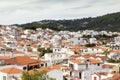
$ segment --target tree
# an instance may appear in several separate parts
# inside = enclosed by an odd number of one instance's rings
[[[91,17],[87,18],[78,19],[62,20],[44,20],[39,22],[25,23],[27,24],[18,25],[16,26],[20,26],[25,29],[31,29],[35,30],[36,28],[40,28],[44,29],[48,28],[54,30],[58,30],[56,31],[63,30],[75,31],[84,30],[97,30],[102,31],[100,30],[113,31],[120,31],[120,27],[119,29],[120,23],[120,12],[116,12],[118,13],[114,13],[101,16],[92,18]],[[42,24],[39,23],[41,22]]]
[[[46,48],[41,48],[41,46],[39,45],[37,50],[38,50],[40,58],[42,55],[43,57],[45,53],[52,53],[53,52],[52,49],[48,48],[44,49]]]
[[[45,48],[40,48],[39,46],[38,50],[40,58],[42,56],[44,56],[45,52],[46,54]]]
[[[103,54],[105,54],[105,56],[108,56],[109,52],[107,49],[106,52],[105,50]]]
[[[33,70],[32,73],[27,72],[23,72],[22,76],[21,77],[22,80],[55,80],[57,79],[51,78],[48,76],[46,71],[43,71]]]
[[[111,63],[120,63],[120,59],[116,60],[116,59],[109,58],[107,61]]]
[[[22,80],[31,80],[31,77],[29,73],[27,72],[23,72],[22,77],[21,76]]]

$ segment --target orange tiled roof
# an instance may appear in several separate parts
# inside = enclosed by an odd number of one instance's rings
[[[57,65],[53,65],[53,66],[46,67],[38,69],[40,71],[45,70],[49,72],[50,71],[56,69],[58,70],[61,69],[61,66]]]
[[[80,50],[80,45],[78,44],[76,45],[72,45],[71,48],[72,51],[79,52]]]
[[[27,42],[23,40],[21,40],[17,42],[17,45],[25,45]]]
[[[82,56],[83,58],[87,59],[91,57],[91,55],[86,55]]]
[[[0,70],[0,72],[7,73],[7,74],[11,74],[22,73],[23,71],[23,70],[13,67],[11,68],[7,68]]]
[[[40,71],[44,70],[48,72],[55,69],[58,70],[62,69],[60,68],[62,67],[58,65],[54,65],[52,66],[46,67],[38,69],[38,71]]]
[[[74,59],[79,57],[79,55],[71,55],[70,58]]]
[[[89,59],[89,62],[92,64],[101,64],[102,62],[98,60],[93,59]]]
[[[102,67],[105,68],[113,68],[115,66],[113,65],[107,64],[103,64]]]
[[[32,52],[33,51],[32,48],[28,48],[27,51],[28,52]]]
[[[105,56],[97,56],[99,57],[103,60],[105,60],[109,57]]]
[[[117,73],[114,73],[112,78],[110,79],[113,80],[120,80],[120,73],[119,72],[115,72]]]
[[[99,72],[95,74],[99,76],[103,75],[107,75],[109,73],[107,72]]]
[[[97,46],[95,47],[98,48],[104,50],[104,51],[108,49],[107,47]]]
[[[114,72],[112,77],[108,77],[108,78],[102,80],[120,80],[120,73],[119,72],[115,72],[115,74]]]
[[[84,57],[82,58],[88,59],[92,57],[95,59],[96,58],[101,58],[103,60],[107,59],[107,56],[102,56],[90,55],[85,55],[81,57]]]
[[[34,43],[30,45],[33,47],[38,47],[38,43]]]
[[[2,38],[0,38],[0,42],[4,41],[4,39]]]
[[[120,54],[120,50],[115,50],[111,49],[110,52],[115,52],[119,54]]]
[[[16,51],[11,52],[14,54],[23,54],[23,52],[15,50]]]
[[[1,48],[5,49],[9,49],[10,48],[5,45],[0,45]]]
[[[71,62],[81,65],[85,65],[86,63],[79,60],[68,60]]]
[[[10,57],[6,56],[0,56],[0,60],[10,59]]]
[[[8,64],[13,64],[22,65],[26,65],[39,64],[41,61],[33,59],[29,58],[31,57],[25,56],[19,56],[9,59],[5,60],[5,63]]]
[[[60,70],[61,68],[61,66],[59,65],[52,65],[54,66],[45,67],[37,69],[39,71],[47,71],[48,72],[54,70]],[[33,70],[30,70],[29,73],[32,73]]]

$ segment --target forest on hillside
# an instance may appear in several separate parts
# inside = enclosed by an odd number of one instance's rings
[[[45,29],[48,28],[54,30],[59,30],[57,31],[62,30],[66,30],[73,31],[84,30],[88,29],[87,30],[91,29],[89,30],[93,29],[91,30],[99,30],[97,31],[101,30],[114,31],[120,31],[120,12],[116,12],[118,13],[107,14],[107,15],[100,16],[93,18],[92,17],[79,19],[63,20],[46,20],[38,21],[30,23],[23,24],[21,25],[17,25],[23,27],[25,29],[33,29],[35,30],[37,28],[41,28]]]

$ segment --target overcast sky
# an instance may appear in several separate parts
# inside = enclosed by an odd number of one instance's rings
[[[47,19],[71,19],[87,17],[93,17],[103,15],[108,13],[119,12],[120,10],[120,0],[0,0],[0,24],[13,24],[20,23],[18,24],[29,22],[42,20]]]

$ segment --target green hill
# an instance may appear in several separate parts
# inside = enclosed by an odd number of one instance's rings
[[[103,16],[97,17],[92,19],[87,26],[89,26],[88,30],[89,29],[102,30],[116,31],[120,31],[120,12],[117,13],[109,14]]]
[[[68,20],[46,20],[34,22],[20,25],[19,26],[23,27],[25,29],[29,29],[44,28],[42,29],[49,28],[55,30],[68,30],[73,31],[84,30],[88,29],[99,30],[116,31],[120,31],[120,12],[116,12],[118,13],[114,13],[101,16],[93,18],[89,17],[89,18],[76,19]]]

